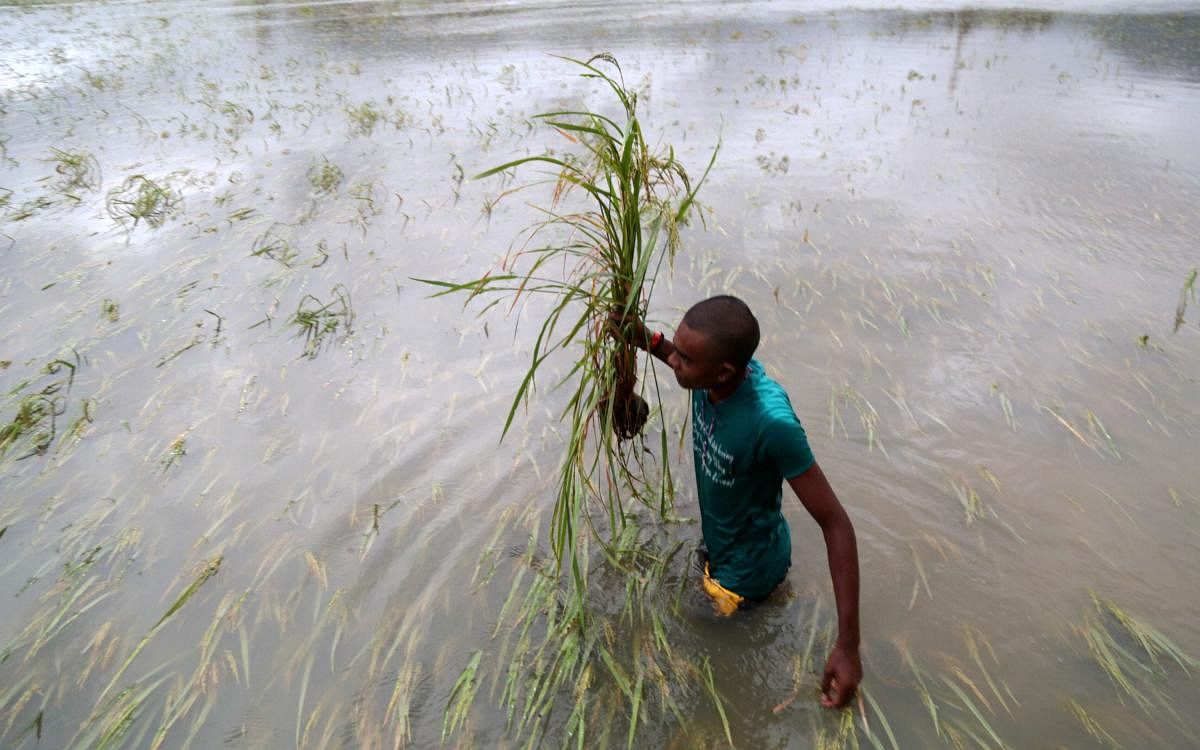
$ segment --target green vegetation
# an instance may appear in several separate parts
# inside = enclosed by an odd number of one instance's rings
[[[1189,300],[1194,304],[1196,303],[1196,285],[1198,274],[1200,274],[1200,269],[1192,269],[1185,281],[1180,293],[1180,296],[1176,311],[1174,325],[1174,331],[1178,331],[1180,327],[1184,324],[1184,318]]]
[[[536,735],[553,708],[553,697],[602,667],[614,681],[630,714],[629,742],[632,746],[645,699],[646,659],[605,642],[589,602],[589,541],[598,540],[606,562],[627,577],[629,589],[622,615],[661,636],[645,644],[670,668],[657,673],[697,685],[697,667],[687,660],[672,658],[661,620],[645,597],[662,576],[673,554],[659,555],[640,544],[632,502],[639,502],[665,519],[673,503],[673,485],[667,464],[651,467],[644,463],[643,430],[651,410],[637,388],[637,353],[609,315],[644,317],[658,274],[679,248],[679,227],[692,208],[703,177],[695,186],[670,147],[656,152],[648,145],[636,110],[637,94],[626,86],[619,63],[607,54],[570,62],[583,67],[582,77],[597,81],[614,94],[625,116],[621,122],[592,110],[555,111],[535,116],[580,149],[562,157],[547,154],[514,160],[485,171],[479,179],[535,164],[551,167],[550,178],[505,191],[507,195],[549,182],[553,187],[550,205],[537,209],[541,216],[499,268],[468,282],[421,280],[441,288],[437,296],[463,292],[469,301],[493,296],[484,311],[505,300],[514,305],[536,295],[547,301],[529,365],[513,399],[501,435],[507,434],[518,409],[532,396],[539,368],[556,353],[572,358],[561,386],[571,389],[566,409],[567,437],[551,523],[550,542],[556,565],[549,571],[535,570],[523,603],[515,610],[514,630],[527,634],[533,622],[546,616],[545,639],[540,646],[524,638],[509,656],[508,681],[500,699],[512,716],[524,696],[515,733]],[[568,722],[582,732],[585,695],[576,691],[577,703]],[[564,599],[558,595],[559,572],[566,568],[572,595]],[[457,701],[447,709],[448,729],[462,710]],[[520,589],[520,575],[503,610],[508,613]],[[659,438],[658,455],[668,454],[666,430]],[[677,703],[665,697],[661,708],[678,711]],[[632,664],[632,679],[622,663]]]
[[[484,311],[508,298],[514,304],[531,295],[547,296],[551,306],[540,327],[529,366],[513,400],[501,434],[506,434],[519,407],[533,394],[538,368],[555,352],[569,352],[574,358],[569,379],[574,387],[565,414],[570,428],[550,537],[556,560],[569,563],[579,589],[583,588],[581,561],[575,553],[576,543],[587,530],[598,531],[590,510],[597,506],[608,520],[609,546],[623,533],[626,491],[665,514],[670,504],[670,478],[665,466],[657,487],[648,487],[617,443],[640,435],[650,409],[637,392],[637,353],[610,321],[610,312],[643,317],[663,262],[671,260],[679,245],[678,225],[689,215],[697,190],[671,148],[655,154],[646,143],[636,112],[637,94],[625,87],[619,66],[613,57],[601,54],[585,62],[571,60],[586,69],[582,76],[600,81],[615,94],[625,113],[624,124],[592,111],[557,111],[536,116],[583,149],[582,155],[526,157],[484,171],[480,179],[527,165],[544,164],[555,168],[552,205],[539,210],[545,218],[531,227],[521,250],[507,256],[498,270],[467,282],[421,280],[442,288],[438,294],[466,293],[468,302],[480,296],[496,296]],[[616,70],[616,79],[595,66],[603,61]],[[567,269],[561,277],[553,274],[556,267]],[[551,232],[546,245],[536,242]]]
[[[1169,675],[1170,663],[1189,676],[1191,669],[1200,669],[1200,661],[1181,650],[1175,643],[1149,624],[1130,614],[1113,601],[1089,591],[1094,609],[1094,616],[1076,630],[1086,643],[1092,657],[1122,696],[1130,699],[1148,713],[1171,705],[1170,696],[1159,681]]]
[[[272,225],[254,240],[251,250],[251,256],[269,258],[286,267],[291,267],[299,252],[290,240],[280,235],[279,225]]]
[[[318,194],[328,194],[334,192],[343,180],[343,173],[341,169],[326,158],[322,157],[321,161],[312,165],[307,172],[307,178],[314,191]]]
[[[367,101],[355,106],[347,106],[345,110],[350,123],[352,132],[358,135],[367,136],[371,135],[377,125],[385,119],[385,115],[371,102]]]
[[[182,201],[182,196],[165,184],[161,184],[141,174],[130,176],[119,186],[109,191],[106,204],[109,215],[124,227],[127,221],[132,220],[132,227],[136,227],[139,221],[144,221],[151,227],[158,228],[179,211]]]
[[[18,456],[18,460],[47,454],[57,434],[57,419],[67,411],[65,395],[71,388],[80,360],[76,353],[74,363],[60,358],[47,363],[42,369],[41,375],[52,376],[68,371],[65,378],[59,377],[42,386],[39,390],[25,394],[16,401],[16,412],[8,422],[0,425],[0,459],[19,447],[23,449]],[[30,385],[28,381],[20,384],[6,395],[14,397]],[[89,422],[88,405],[85,399],[84,416]]]
[[[61,403],[44,392],[26,395],[19,402],[17,412],[9,423],[0,427],[0,457],[4,456],[8,450],[24,439],[30,443],[31,449],[21,457],[44,454],[51,444],[55,435],[55,418],[65,413]]]
[[[54,181],[54,188],[68,197],[79,201],[78,194],[83,191],[93,191],[99,189],[101,177],[99,164],[91,153],[84,151],[67,151],[52,147],[51,151],[57,177]]]
[[[304,347],[303,356],[313,360],[341,329],[343,338],[351,332],[354,315],[348,291],[341,284],[332,289],[333,299],[326,304],[313,295],[307,294],[301,299],[296,312],[289,320],[298,330],[296,335],[304,337]]]

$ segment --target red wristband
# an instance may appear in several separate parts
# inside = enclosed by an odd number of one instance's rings
[[[648,345],[647,352],[654,353],[664,338],[664,334],[660,331],[656,331],[650,338]]]

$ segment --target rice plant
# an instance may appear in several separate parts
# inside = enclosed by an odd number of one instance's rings
[[[55,164],[56,177],[53,182],[54,188],[68,197],[78,200],[79,192],[97,190],[100,184],[100,167],[94,156],[88,151],[67,151],[51,147],[52,159]]]
[[[343,180],[343,172],[337,165],[332,163],[327,158],[322,157],[321,161],[312,165],[307,172],[307,178],[315,193],[319,195],[328,194],[334,192]]]
[[[132,219],[132,226],[126,228],[134,228],[141,221],[154,228],[158,228],[178,212],[183,197],[166,184],[157,182],[141,174],[128,176],[120,186],[114,188],[107,193],[106,207],[110,216],[124,227],[128,221]]]
[[[1184,323],[1184,318],[1189,300],[1195,305],[1196,299],[1196,284],[1198,275],[1200,275],[1200,269],[1192,269],[1185,281],[1180,293],[1179,301],[1177,306],[1174,324],[1174,331],[1177,332]]]
[[[509,161],[477,175],[480,179],[530,165],[549,165],[553,194],[550,206],[537,208],[543,217],[528,230],[522,246],[504,259],[499,268],[467,283],[419,279],[442,289],[436,296],[465,292],[468,303],[480,296],[495,296],[484,311],[508,298],[513,306],[533,295],[548,297],[551,307],[542,320],[529,366],[515,394],[501,433],[506,434],[519,407],[533,394],[538,368],[557,351],[569,352],[574,360],[564,384],[573,387],[564,415],[570,426],[552,524],[552,547],[559,565],[569,558],[574,576],[582,574],[573,549],[580,533],[595,528],[589,511],[596,502],[609,521],[610,541],[620,533],[625,508],[620,493],[629,487],[648,489],[636,476],[619,444],[640,435],[649,415],[649,405],[637,391],[637,355],[609,316],[643,316],[658,273],[679,247],[679,229],[695,200],[697,190],[671,148],[655,153],[646,142],[636,111],[637,95],[626,86],[617,60],[606,53],[585,61],[566,59],[584,69],[582,76],[602,82],[616,97],[624,113],[624,123],[590,110],[548,112],[535,116],[583,151],[560,157],[547,154]],[[665,510],[669,501],[662,493],[670,481],[665,475],[656,491],[659,509]],[[506,191],[508,195],[547,181],[543,180]],[[604,62],[616,72],[611,76],[596,66]],[[645,502],[650,496],[634,491]]]
[[[709,170],[694,184],[670,147],[655,152],[647,143],[637,112],[637,94],[626,86],[618,60],[604,53],[584,61],[565,58],[617,99],[624,121],[587,109],[547,112],[535,117],[569,142],[572,152],[562,156],[547,153],[506,162],[476,176],[485,178],[530,166],[550,167],[547,177],[505,191],[500,198],[537,186],[553,186],[549,205],[535,207],[540,218],[525,231],[498,267],[469,282],[416,279],[440,288],[435,296],[464,293],[467,303],[481,297],[491,298],[480,314],[505,301],[514,307],[539,297],[547,302],[527,369],[515,393],[500,433],[504,439],[520,407],[533,396],[538,370],[554,355],[568,357],[568,375],[557,384],[570,393],[562,417],[568,432],[549,530],[554,566],[536,565],[531,557],[518,572],[498,620],[496,635],[507,629],[498,662],[508,675],[499,700],[510,716],[509,730],[535,744],[544,732],[559,695],[576,693],[567,723],[582,738],[589,693],[574,688],[590,684],[597,670],[610,677],[614,701],[623,701],[629,710],[628,743],[630,748],[650,706],[646,680],[674,684],[704,684],[702,668],[672,655],[662,622],[648,596],[664,578],[673,553],[657,554],[640,543],[634,499],[664,518],[672,505],[673,487],[665,460],[652,476],[640,458],[647,453],[643,431],[652,410],[638,386],[638,355],[620,321],[644,315],[659,274],[680,246],[679,231]],[[600,564],[624,576],[626,595],[619,613],[598,611],[588,576],[592,541],[600,542]],[[629,650],[611,640],[614,618],[648,630]],[[446,731],[461,725],[463,689],[446,711]],[[664,686],[657,707],[682,715],[675,699]],[[668,455],[666,430],[659,432],[659,456]],[[571,593],[558,588],[565,568]],[[721,709],[710,675],[707,686]],[[528,549],[536,549],[536,530]]]
[[[37,390],[26,393],[16,401],[16,413],[5,423],[0,423],[0,459],[19,446],[24,447],[17,460],[46,454],[57,435],[57,418],[67,412],[66,401],[61,392],[69,392],[74,382],[76,372],[81,363],[80,356],[76,353],[74,362],[59,358],[48,363],[40,369],[43,376],[54,376],[66,371],[66,376],[50,381]],[[14,397],[30,385],[30,380],[20,384],[6,395]]]
[[[1156,720],[1169,720],[1178,728],[1186,732],[1186,722],[1175,709],[1171,680],[1177,670],[1190,680],[1193,669],[1200,669],[1200,661],[1184,651],[1158,629],[1126,611],[1117,603],[1089,591],[1093,610],[1083,624],[1072,627],[1077,636],[1085,643],[1090,656],[1107,678],[1122,703],[1128,702]],[[1076,710],[1076,717],[1094,737],[1098,731]]]
[[[8,423],[0,427],[0,458],[20,442],[28,442],[28,451],[21,458],[44,454],[52,444],[56,431],[56,418],[64,413],[64,408],[60,401],[42,392],[26,395],[18,403],[17,412]]]
[[[354,315],[348,291],[341,285],[337,285],[332,291],[334,297],[328,304],[311,294],[307,294],[303,297],[290,321],[298,329],[296,335],[304,338],[304,357],[314,359],[341,329],[344,337],[351,331]]]
[[[290,239],[282,235],[279,229],[279,225],[272,225],[254,240],[251,250],[251,255],[257,257],[265,257],[276,261],[285,267],[290,267],[300,253]]]

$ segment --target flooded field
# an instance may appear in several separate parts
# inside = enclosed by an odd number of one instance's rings
[[[0,12],[0,521],[0,748],[398,747],[1193,748],[1200,742],[1200,319],[1200,5],[1187,2],[966,11],[941,2],[880,11],[801,3],[227,2],[4,3]],[[412,278],[473,279],[493,267],[550,198],[550,185],[502,197],[511,179],[471,177],[499,163],[573,145],[533,114],[612,103],[559,57],[618,56],[652,144],[668,144],[695,175],[721,147],[673,267],[660,275],[649,317],[668,331],[692,302],[725,291],[746,299],[764,327],[758,359],[789,391],[821,465],[856,524],[862,568],[863,699],[841,713],[820,708],[816,694],[835,619],[822,535],[791,495],[784,501],[795,547],[788,582],[765,605],[730,620],[712,614],[689,555],[700,538],[683,393],[663,367],[648,449],[675,475],[674,507],[664,516],[631,500],[624,559],[590,548],[587,627],[553,643],[571,605],[546,538],[564,442],[566,394],[551,388],[567,362],[549,361],[534,398],[498,440],[534,346],[543,305],[467,307]],[[543,679],[566,660],[575,678],[557,686]]]

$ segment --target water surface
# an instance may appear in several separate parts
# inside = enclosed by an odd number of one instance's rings
[[[481,689],[450,745],[522,745],[498,701],[513,640],[500,615],[514,577],[549,554],[529,536],[547,525],[563,434],[550,376],[500,445],[502,421],[532,350],[538,306],[494,309],[480,319],[410,277],[472,278],[492,266],[536,214],[518,195],[492,205],[503,183],[468,179],[494,163],[571,144],[529,121],[535,112],[610,102],[555,54],[615,53],[639,94],[643,122],[698,174],[718,140],[721,150],[674,268],[657,289],[651,316],[669,331],[692,301],[726,291],[747,299],[765,330],[759,359],[786,388],[860,537],[866,704],[849,718],[861,744],[906,747],[1195,747],[1200,729],[1195,666],[1143,648],[1102,603],[1108,602],[1200,659],[1200,466],[1200,303],[1173,329],[1182,286],[1200,260],[1200,9],[1189,3],[974,7],[935,2],[886,10],[792,3],[156,3],[23,4],[0,9],[7,47],[0,54],[0,269],[0,424],[16,419],[21,399],[43,391],[61,413],[41,456],[27,439],[0,458],[0,746],[163,747],[420,747],[438,744],[453,684],[478,650]],[[788,499],[795,563],[784,591],[745,618],[718,621],[707,608],[686,558],[699,526],[646,519],[645,544],[676,551],[656,600],[682,658],[711,662],[736,746],[809,748],[838,736],[842,718],[816,706],[813,664],[795,665],[815,628],[819,668],[833,610],[821,536],[800,505]],[[719,714],[698,685],[667,683],[687,721],[646,700],[638,745],[688,747],[726,744]],[[159,227],[114,219],[107,196],[136,174],[169,188],[178,205]],[[598,676],[587,744],[625,744],[628,712]],[[289,317],[316,300],[346,314],[312,358]],[[678,516],[697,517],[688,450],[673,450]],[[680,445],[686,399],[663,370],[662,407],[673,447]],[[598,564],[593,574],[597,611],[619,611],[626,582]],[[62,152],[93,159],[74,186],[56,168]],[[571,693],[546,720],[546,745],[560,745]],[[1099,643],[1116,644],[1117,677],[1104,670]],[[637,638],[614,617],[611,638]],[[196,580],[200,588],[160,624]]]

